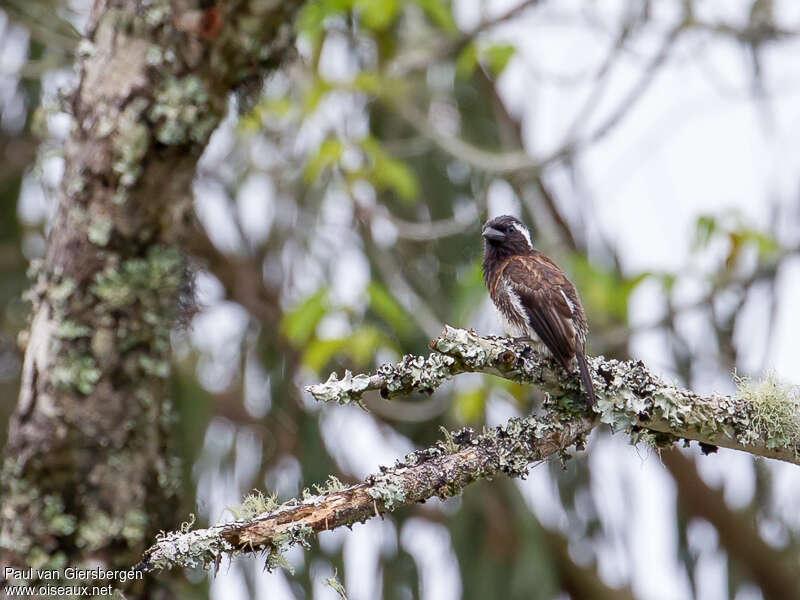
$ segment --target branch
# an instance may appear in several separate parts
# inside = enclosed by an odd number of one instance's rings
[[[706,519],[714,526],[720,537],[721,544],[729,555],[744,567],[757,583],[767,598],[791,598],[800,587],[800,574],[792,564],[792,552],[785,552],[766,543],[757,528],[755,516],[749,511],[735,511],[726,506],[723,491],[709,487],[699,475],[692,460],[677,451],[662,453],[662,461],[671,474],[678,489],[678,502],[682,509],[690,515]]]
[[[585,415],[576,419],[568,413],[555,409],[544,418],[530,417],[513,420],[504,426],[493,428],[480,435],[468,428],[452,434],[432,447],[411,453],[391,468],[383,468],[360,484],[343,488],[337,481],[318,495],[290,501],[250,520],[237,521],[195,531],[178,531],[163,535],[144,555],[137,568],[146,571],[179,567],[218,564],[222,557],[262,551],[267,553],[267,569],[283,564],[281,553],[294,544],[306,544],[312,534],[360,522],[433,497],[445,498],[460,494],[463,487],[480,479],[489,479],[501,473],[513,476],[525,476],[531,463],[543,460],[575,444],[581,447],[585,435],[594,427],[594,420]]]
[[[218,564],[222,557],[260,551],[266,552],[268,569],[282,563],[282,552],[292,544],[306,544],[313,533],[353,524],[435,496],[444,498],[459,494],[468,483],[502,474],[523,477],[531,464],[575,446],[581,448],[585,438],[598,421],[598,415],[590,415],[575,406],[584,406],[577,377],[564,371],[552,359],[508,338],[481,337],[470,331],[448,327],[431,344],[433,351],[427,357],[406,355],[400,363],[383,365],[372,375],[346,373],[340,381],[334,373],[327,382],[306,388],[317,400],[359,404],[365,391],[378,390],[386,397],[433,391],[452,376],[467,372],[484,372],[537,387],[552,395],[545,404],[542,416],[530,415],[477,435],[469,428],[450,434],[435,446],[411,453],[391,468],[384,468],[358,485],[343,488],[336,482],[318,495],[265,507],[259,516],[191,532],[180,531],[162,535],[144,555],[137,568],[147,571],[177,567]],[[683,437],[800,464],[797,452],[800,441],[796,400],[785,396],[757,400],[752,396],[701,396],[661,381],[640,362],[622,362],[598,357],[590,358],[600,420],[630,434],[633,443],[642,440],[664,446]]]
[[[588,357],[598,402],[596,409],[602,422],[611,425],[612,429],[630,434],[632,442],[644,441],[658,443],[687,439],[800,464],[800,407],[791,395],[772,393],[756,399],[715,394],[703,396],[667,383],[649,371],[641,361],[619,361],[602,357]],[[431,392],[449,378],[464,372],[483,372],[533,386],[558,397],[574,397],[580,392],[577,377],[566,373],[555,362],[526,346],[507,338],[481,337],[473,332],[446,326],[440,337],[431,342],[432,353],[426,357],[406,355],[400,363],[383,365],[372,375],[346,373],[340,381],[333,373],[326,383],[309,386],[308,391],[318,400],[342,403],[358,402],[365,391],[379,390],[385,398],[417,392]]]

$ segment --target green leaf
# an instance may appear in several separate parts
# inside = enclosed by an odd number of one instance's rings
[[[321,174],[325,170],[333,167],[337,165],[342,157],[343,149],[343,145],[340,140],[333,138],[329,138],[324,141],[320,145],[315,155],[309,159],[305,170],[304,177],[307,183],[313,183]]]
[[[456,72],[457,76],[463,79],[467,79],[472,76],[478,64],[478,51],[476,46],[474,43],[470,43],[461,51],[456,61]]]
[[[487,390],[485,386],[480,386],[457,392],[453,399],[453,407],[459,419],[464,423],[473,423],[480,422],[484,416],[487,394]]]
[[[358,11],[361,18],[361,23],[368,29],[378,31],[384,30],[394,22],[399,12],[400,4],[398,0],[356,0],[355,7]]]
[[[325,21],[331,17],[344,14],[352,8],[353,4],[353,0],[312,0],[305,3],[298,14],[297,23],[297,28],[298,32],[309,37],[313,43],[317,43],[322,34],[325,30]]]
[[[382,284],[376,281],[373,281],[368,284],[367,289],[371,308],[401,337],[406,337],[411,333],[412,329],[411,321],[406,311],[394,298]]]
[[[404,200],[413,200],[418,194],[418,185],[415,175],[406,164],[390,156],[382,147],[378,141],[371,137],[364,139],[361,143],[362,148],[367,156],[371,159],[372,167],[369,177],[372,182],[379,190],[390,189],[396,193],[398,197]]]
[[[354,79],[353,85],[357,90],[372,94],[377,95],[381,92],[384,86],[381,75],[375,72],[360,72]]]
[[[328,288],[322,288],[302,302],[295,308],[284,315],[280,327],[281,333],[296,347],[304,347],[312,337],[320,320],[325,316],[328,310]]]
[[[347,337],[323,340],[315,339],[309,342],[303,355],[302,363],[318,372],[322,371],[337,354],[345,354],[352,362],[352,367],[361,369],[369,367],[377,349],[383,345],[390,345],[391,343],[387,336],[374,326],[365,325],[359,328]]]
[[[464,323],[468,321],[471,313],[479,306],[486,296],[486,289],[483,279],[480,259],[476,259],[457,274],[457,286],[453,294],[450,316],[451,322],[458,323]]]
[[[499,43],[493,44],[485,48],[481,51],[481,55],[485,58],[486,63],[492,74],[496,77],[500,75],[506,67],[511,58],[513,57],[516,51],[515,45]]]
[[[315,371],[319,372],[326,367],[334,356],[344,348],[347,342],[347,338],[338,338],[322,340],[315,339],[308,344],[302,358],[303,363]]]
[[[347,339],[346,350],[353,362],[355,367],[363,368],[369,366],[375,354],[379,347],[390,344],[388,338],[377,328],[373,326],[363,326],[358,329]]]
[[[695,229],[695,237],[693,245],[695,249],[701,248],[707,246],[711,238],[717,229],[717,222],[716,218],[710,215],[703,215],[698,217]]]
[[[314,83],[304,99],[304,107],[306,112],[310,113],[314,111],[325,96],[334,89],[334,86],[320,77],[315,79]]]
[[[610,317],[610,322],[626,323],[628,316],[628,302],[632,291],[651,273],[643,272],[631,277],[626,277],[612,269],[607,269],[590,262],[582,255],[575,255],[572,259],[572,266],[584,305],[589,308],[595,317],[600,316]]]
[[[452,15],[449,5],[441,0],[416,0],[416,3],[420,6],[431,21],[446,33],[454,33],[458,30]]]

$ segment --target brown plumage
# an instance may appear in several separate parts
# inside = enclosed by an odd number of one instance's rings
[[[585,344],[588,327],[584,310],[575,287],[562,270],[550,258],[533,249],[528,229],[517,219],[510,216],[501,216],[486,222],[482,234],[486,241],[483,268],[484,279],[507,334],[514,337],[522,338],[548,350],[568,372],[573,370],[573,358],[577,363],[590,407],[595,404],[595,395],[585,356]]]

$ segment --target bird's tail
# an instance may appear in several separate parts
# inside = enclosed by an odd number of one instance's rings
[[[581,379],[587,395],[587,407],[591,409],[596,405],[596,398],[591,377],[585,356],[582,352],[576,352],[576,357],[579,368]]]

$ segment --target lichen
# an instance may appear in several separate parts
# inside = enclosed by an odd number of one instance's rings
[[[68,319],[66,319],[60,322],[56,330],[56,336],[65,339],[75,339],[83,337],[88,337],[91,333],[91,329],[87,326],[80,324]]]
[[[751,428],[742,436],[743,442],[753,444],[762,439],[768,449],[785,448],[796,448],[800,440],[800,388],[782,383],[771,371],[763,380],[755,381],[747,377],[735,377],[739,397],[751,411]]]
[[[166,145],[182,144],[191,141],[204,143],[218,122],[219,117],[210,105],[210,99],[202,79],[192,73],[182,77],[167,76],[159,85],[155,93],[155,101],[148,111],[148,117],[155,126],[154,133],[157,140]]]
[[[391,473],[387,473],[373,478],[371,485],[366,491],[369,496],[382,503],[386,510],[391,511],[406,503],[406,491],[402,479]]]
[[[272,511],[279,507],[276,494],[268,496],[258,490],[254,490],[246,496],[238,506],[231,507],[227,507],[236,520],[247,520]]]
[[[206,566],[218,563],[224,555],[235,556],[238,552],[236,548],[221,536],[221,527],[185,532],[178,531],[159,535],[156,540],[156,545],[151,548],[140,563],[139,568],[146,569],[169,569],[175,566],[189,567]]]
[[[53,368],[52,377],[53,383],[63,389],[75,388],[82,394],[87,395],[91,393],[96,383],[100,380],[102,373],[95,360],[91,355],[73,355],[62,357],[57,365]]]
[[[335,475],[331,474],[323,485],[315,484],[313,486],[317,493],[317,494],[322,495],[340,492],[348,488],[348,486],[339,480]]]
[[[106,246],[110,240],[113,227],[111,219],[99,217],[92,220],[87,230],[88,237],[91,242],[102,247]]]
[[[135,98],[119,116],[116,122],[116,132],[112,139],[116,157],[112,165],[112,169],[119,177],[120,186],[124,188],[130,188],[136,183],[142,171],[142,160],[150,146],[150,132],[142,118],[148,103],[145,98]]]
[[[370,376],[362,374],[355,376],[347,369],[342,379],[340,381],[335,372],[330,374],[328,380],[324,383],[308,386],[305,389],[313,395],[317,400],[325,402],[335,402],[342,405],[348,404],[352,402],[360,402],[361,394],[366,390],[370,388]]]

